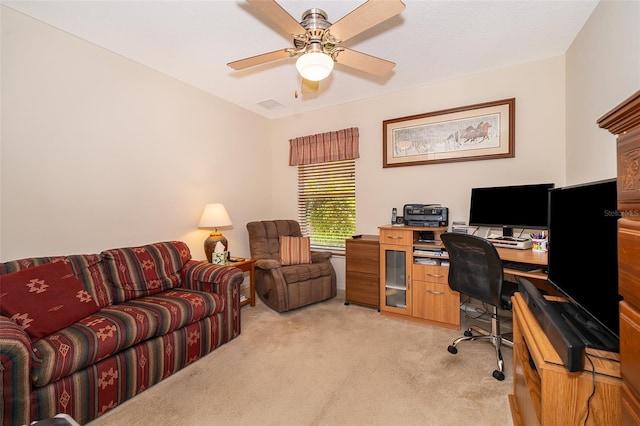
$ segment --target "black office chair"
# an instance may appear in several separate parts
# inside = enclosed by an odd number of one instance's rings
[[[485,239],[471,235],[455,233],[442,233],[441,238],[448,253],[450,262],[448,282],[451,289],[481,301],[491,306],[491,331],[486,334],[474,334],[472,328],[468,328],[464,333],[464,337],[458,338],[448,347],[448,351],[453,354],[457,354],[457,346],[460,342],[483,339],[487,339],[496,349],[497,364],[498,368],[493,371],[493,377],[498,380],[504,380],[504,364],[501,352],[502,343],[512,346],[513,342],[503,337],[500,331],[500,320],[498,314],[498,308],[511,311],[511,297],[518,288],[516,283],[505,281],[502,262],[494,246]]]

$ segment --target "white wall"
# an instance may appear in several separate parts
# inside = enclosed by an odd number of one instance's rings
[[[450,207],[452,219],[466,220],[471,186],[540,182],[569,183],[613,176],[615,169],[614,137],[597,127],[595,120],[639,87],[639,2],[602,1],[566,55],[425,86],[421,88],[287,118],[269,121],[177,81],[1,6],[2,24],[0,179],[0,262],[27,256],[93,252],[108,248],[171,239],[185,240],[196,258],[203,258],[202,243],[208,232],[195,229],[202,208],[206,202],[225,202],[235,226],[224,230],[234,255],[249,255],[245,225],[249,220],[295,217],[296,168],[287,166],[288,138],[354,126],[360,127],[360,157],[357,161],[357,233],[378,233],[378,226],[388,222],[391,208],[406,204],[438,202]],[[512,97],[516,98],[516,158],[382,169],[382,120]],[[336,259],[340,287],[344,287],[342,258]]]
[[[567,53],[567,138],[567,184],[573,184],[608,178],[616,176],[615,136],[597,126],[597,120],[640,88],[640,1],[622,1],[602,0],[595,9],[590,18],[574,41]]]
[[[378,234],[378,226],[388,224],[393,206],[401,211],[404,204],[417,203],[439,203],[450,208],[451,220],[468,220],[470,189],[475,186],[501,185],[552,182],[558,184],[564,184],[565,85],[564,80],[564,57],[555,57],[550,59],[452,80],[302,115],[278,120],[274,129],[273,152],[273,183],[280,189],[273,195],[273,211],[276,216],[290,217],[296,214],[296,168],[287,166],[288,140],[298,136],[356,126],[360,129],[360,157],[356,162],[357,196],[357,233]],[[387,168],[382,168],[382,120],[515,97],[515,158]]]
[[[357,233],[378,234],[379,225],[388,224],[393,206],[402,211],[403,204],[420,203],[439,203],[450,208],[450,220],[468,220],[470,189],[475,186],[483,186],[553,182],[559,185],[564,184],[565,162],[564,138],[565,130],[565,110],[564,57],[555,58],[439,83],[306,114],[277,120],[273,129],[273,186],[279,189],[273,194],[272,209],[275,217],[296,217],[296,168],[287,166],[289,139],[300,136],[351,127],[358,127],[360,132],[360,158],[356,161]],[[382,122],[387,119],[504,99],[516,97],[515,116],[515,158],[387,168],[382,168]],[[344,287],[344,258],[334,257],[333,262],[339,277],[339,287]]]
[[[196,229],[200,214],[206,202],[223,202],[235,225],[223,231],[230,241],[230,251],[239,256],[249,256],[245,225],[253,205],[269,206],[271,188],[263,176],[270,176],[271,163],[260,160],[270,155],[270,148],[264,139],[270,126],[267,120],[199,90],[6,8],[2,7],[2,75],[1,186],[0,259],[7,260],[31,256],[98,252],[104,249],[175,239],[183,240],[189,245],[194,258],[204,258],[202,245],[209,232]]]
[[[557,186],[615,177],[615,137],[597,127],[596,120],[640,87],[640,2],[602,0],[565,56],[425,86],[421,89],[397,93],[299,116],[279,120],[274,131],[276,138],[273,142],[273,183],[283,190],[274,196],[273,210],[276,216],[285,217],[295,213],[296,168],[286,166],[287,139],[299,136],[354,126],[361,128],[360,158],[357,162],[357,232],[376,234],[378,225],[388,222],[392,206],[400,209],[406,203],[440,203],[451,208],[451,220],[467,220],[470,188],[476,186],[544,182],[554,182]],[[516,158],[382,169],[382,120],[498,99],[516,97]],[[342,260],[335,260],[337,268],[343,267]]]

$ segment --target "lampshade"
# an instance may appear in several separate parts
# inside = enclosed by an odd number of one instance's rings
[[[304,54],[299,57],[296,62],[296,67],[303,78],[312,81],[319,81],[327,77],[331,72],[334,66],[334,62],[330,55],[320,52],[313,51]]]
[[[214,253],[217,243],[220,242],[224,247],[224,251],[228,253],[228,241],[217,229],[218,227],[231,226],[232,224],[231,220],[222,203],[210,203],[205,206],[198,226],[201,228],[214,228],[215,230],[211,232],[209,237],[204,241],[204,250],[208,261],[212,263],[212,253]]]
[[[200,221],[198,226],[201,228],[215,228],[225,226],[231,226],[232,222],[223,204],[221,203],[208,203],[205,207],[201,216]]]

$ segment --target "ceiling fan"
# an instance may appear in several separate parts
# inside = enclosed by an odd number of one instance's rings
[[[233,70],[239,70],[286,58],[297,57],[296,66],[302,78],[302,93],[312,93],[318,90],[319,81],[327,77],[331,72],[335,62],[381,77],[389,75],[396,63],[340,46],[343,42],[392,17],[404,10],[405,6],[401,0],[368,0],[333,24],[329,22],[327,13],[321,9],[313,8],[303,13],[301,22],[296,21],[291,15],[274,0],[245,0],[293,38],[293,47],[278,50],[227,63]]]

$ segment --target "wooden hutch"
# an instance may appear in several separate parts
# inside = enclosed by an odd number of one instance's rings
[[[618,257],[619,291],[624,300],[620,302],[620,369],[623,382],[622,389],[621,424],[626,425],[640,425],[640,90],[598,120],[598,125],[617,136],[617,181],[618,209],[621,214],[618,224]]]

